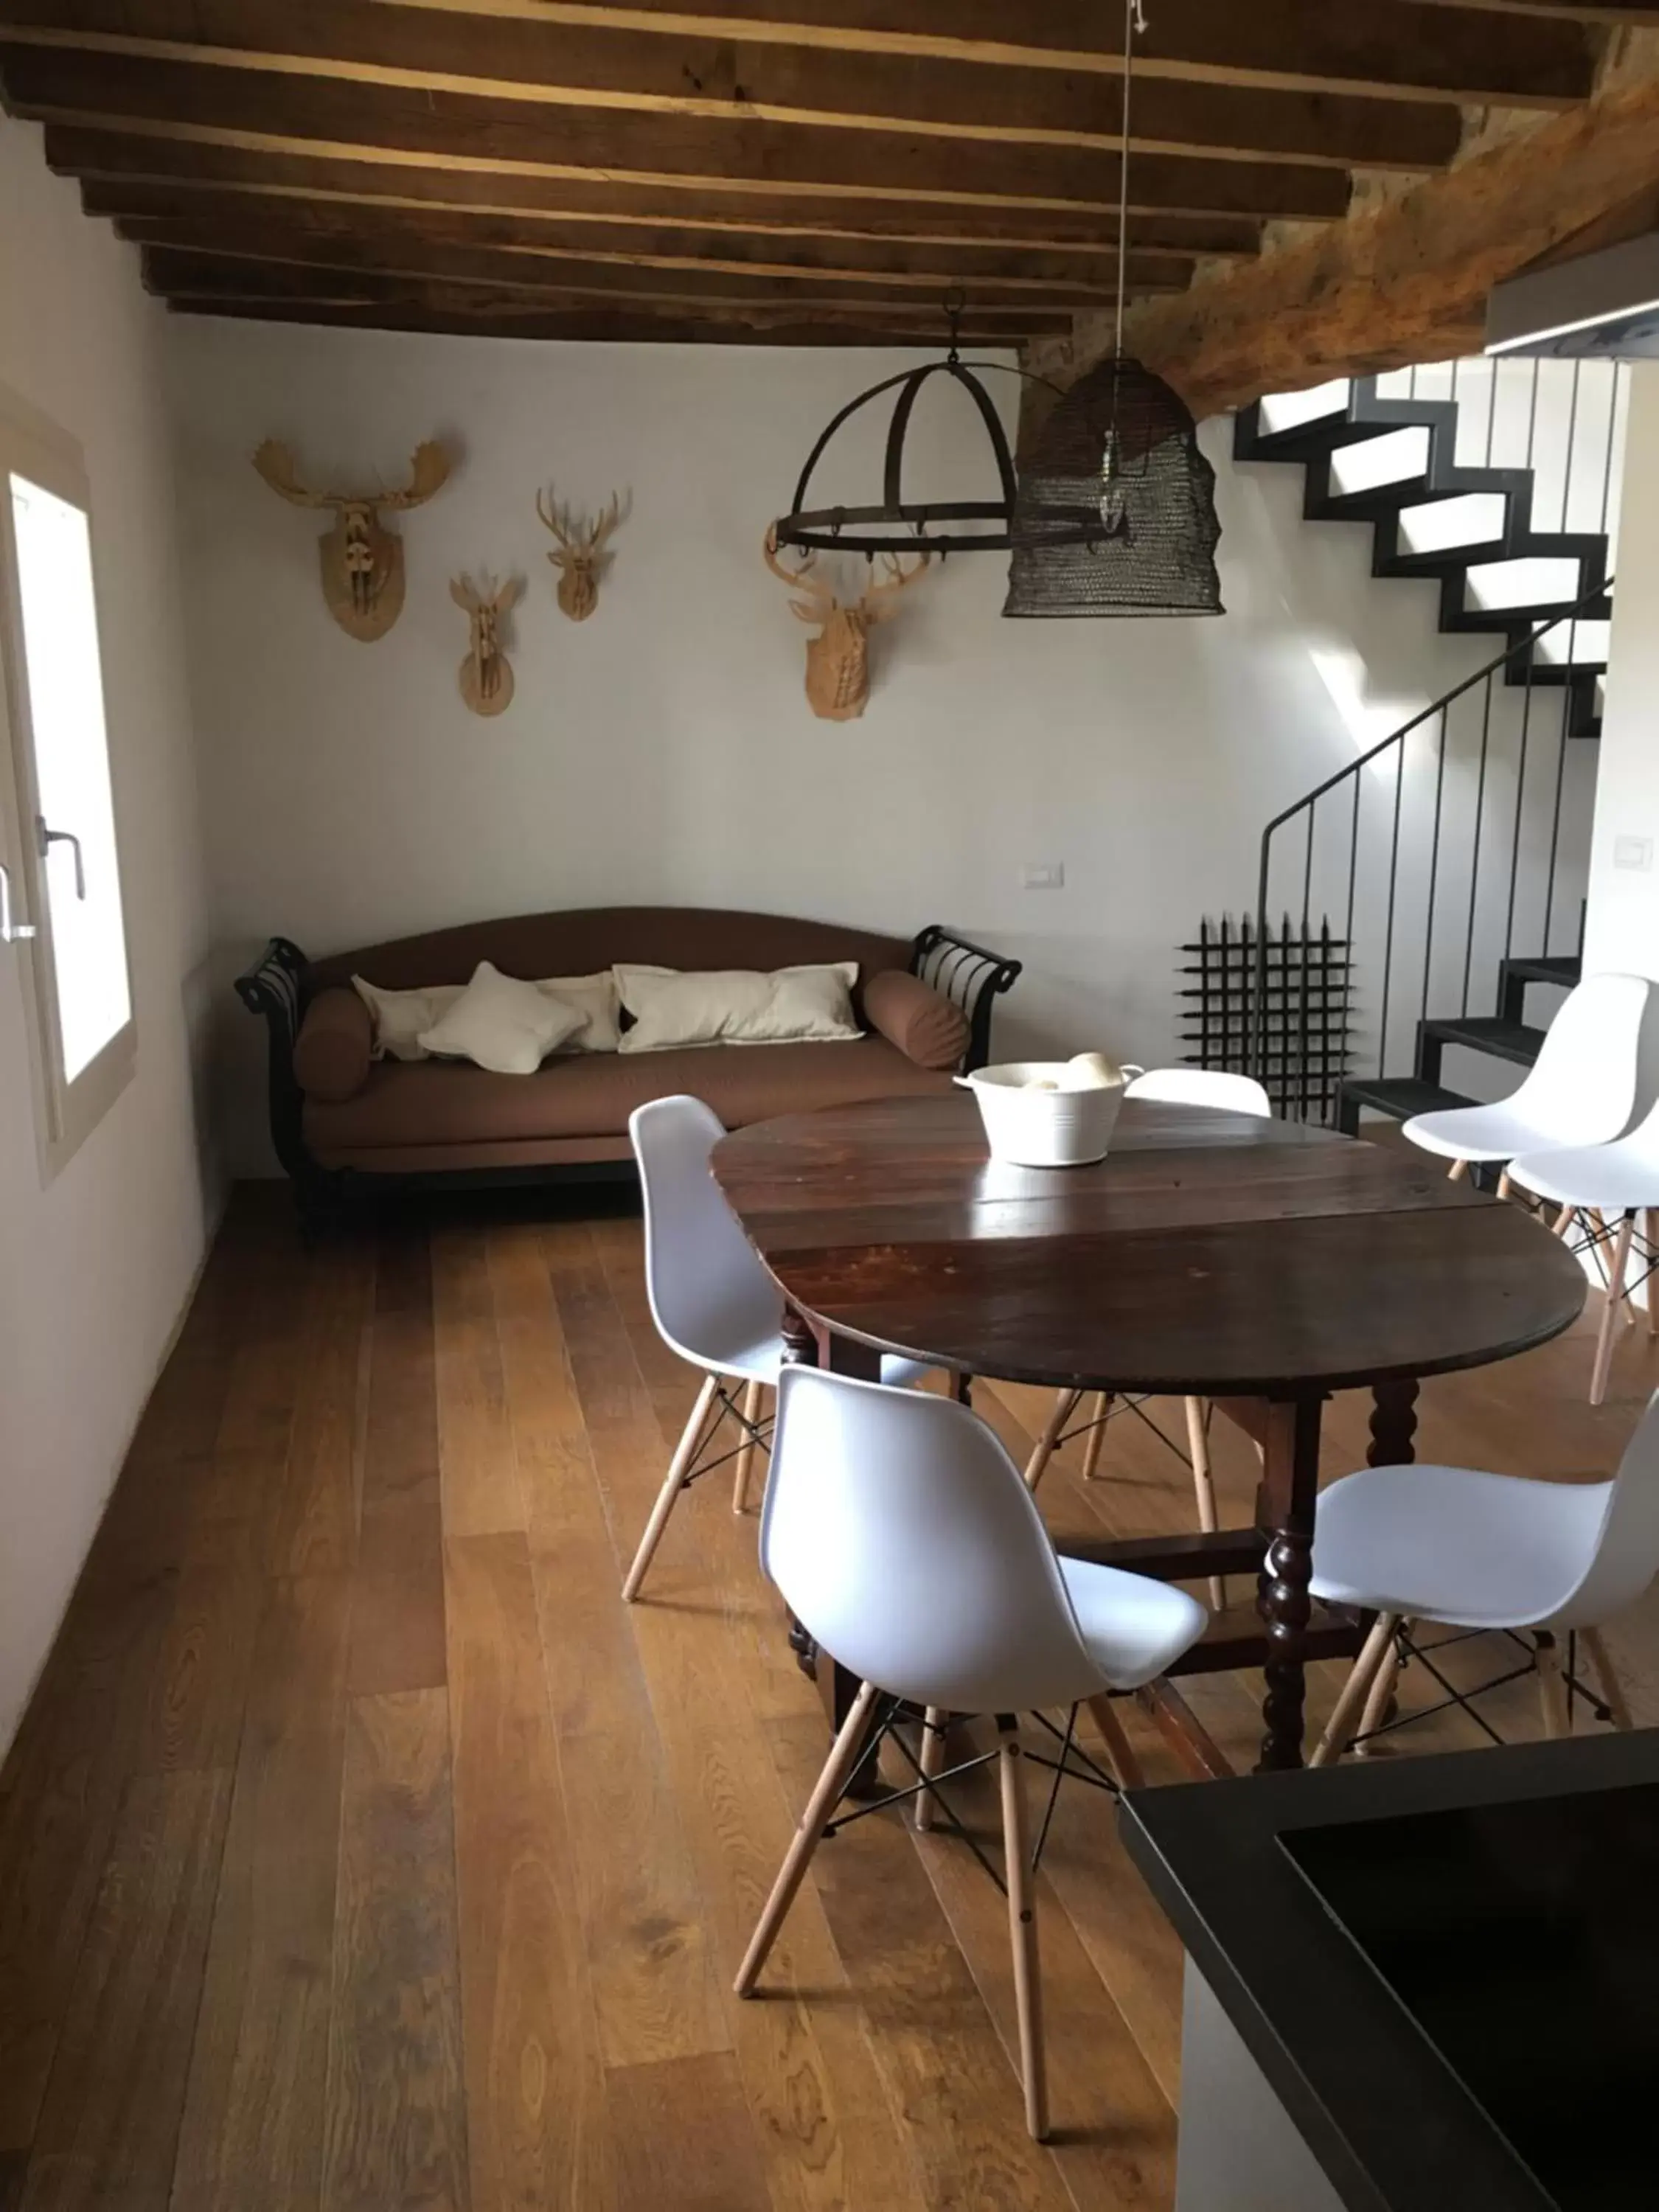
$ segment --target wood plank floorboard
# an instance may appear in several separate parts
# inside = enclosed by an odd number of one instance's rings
[[[280,1188],[239,1191],[133,1445],[37,1691],[0,1772],[0,2212],[1157,2212],[1172,2202],[1181,1954],[1117,1842],[1109,1802],[1085,1787],[1061,1791],[1038,1883],[1055,2138],[1039,2148],[1023,2130],[1004,1905],[957,1839],[882,1811],[823,1848],[750,2002],[730,1984],[825,1747],[822,1711],[756,1566],[757,1505],[734,1515],[729,1463],[682,1494],[638,1605],[619,1588],[697,1384],[650,1326],[636,1217],[600,1204],[459,1200],[348,1226],[307,1251]],[[1599,1299],[1557,1346],[1424,1390],[1419,1455],[1560,1478],[1604,1478],[1659,1376],[1645,1328],[1620,1337],[1607,1405],[1584,1402]],[[1040,1498],[1055,1535],[1187,1529],[1194,1513],[1181,1407],[1163,1401],[1114,1418],[1092,1481],[1076,1441],[1056,1455]],[[1193,1680],[1192,1706],[1233,1760],[1248,1766],[1261,1734],[1257,1682],[1245,1675]],[[1639,1723],[1659,1722],[1659,1602],[1650,1594],[1607,1635]],[[981,1381],[975,1402],[1021,1458],[1048,1414],[1047,1393]],[[1254,1447],[1218,1422],[1212,1449],[1223,1516],[1249,1518],[1257,1476]],[[1382,1738],[1379,1760],[1480,1742],[1480,1727],[1453,1709]],[[1364,1461],[1370,1405],[1352,1394],[1329,1407],[1323,1461],[1331,1477]],[[1514,1664],[1513,1647],[1484,1637],[1447,1648],[1435,1663],[1466,1688]],[[1495,1691],[1480,1709],[1507,1737],[1540,1733],[1534,1682]],[[994,1786],[981,1775],[958,1789],[960,1815],[994,1856],[1000,1832]],[[1151,1722],[1127,1706],[1124,1721],[1154,1781],[1180,1771]],[[1425,1666],[1407,1665],[1398,1693],[1407,1717],[1442,1698]],[[1310,1670],[1310,1720],[1328,1712],[1341,1670]]]

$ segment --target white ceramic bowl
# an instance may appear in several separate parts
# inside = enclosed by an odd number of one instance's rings
[[[1075,1066],[1065,1061],[1011,1062],[979,1070],[957,1081],[973,1092],[980,1109],[993,1159],[1032,1167],[1060,1167],[1093,1163],[1105,1157],[1127,1086],[1122,1079],[1112,1085],[1085,1078]]]

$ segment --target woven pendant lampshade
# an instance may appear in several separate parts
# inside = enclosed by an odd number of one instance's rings
[[[1214,471],[1200,449],[1192,414],[1171,388],[1140,364],[1121,355],[1103,362],[1078,381],[1056,404],[1021,468],[1010,534],[1013,547],[1004,616],[1020,617],[1215,615],[1223,612],[1214,554],[1220,533],[1214,505]]]

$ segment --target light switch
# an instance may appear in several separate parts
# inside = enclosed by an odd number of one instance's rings
[[[1651,869],[1653,856],[1653,841],[1650,838],[1621,835],[1614,839],[1613,866],[1620,870],[1644,872]]]
[[[1025,890],[1057,890],[1064,887],[1065,878],[1064,862],[1057,860],[1026,862],[1022,869],[1022,884]]]

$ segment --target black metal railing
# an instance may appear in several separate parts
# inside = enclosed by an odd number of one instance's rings
[[[1597,680],[1604,655],[1577,657],[1579,624],[1609,618],[1611,579],[1512,638],[1502,653],[1273,817],[1262,834],[1255,927],[1255,967],[1251,1018],[1253,1073],[1283,1074],[1275,1057],[1270,915],[1283,913],[1286,927],[1306,941],[1326,917],[1352,963],[1349,1048],[1380,1078],[1417,1071],[1420,1023],[1431,1013],[1466,1017],[1485,974],[1498,978],[1503,960],[1577,951],[1580,921],[1568,889],[1584,872],[1593,786]],[[1545,690],[1559,686],[1559,711],[1540,705]],[[1563,656],[1541,659],[1547,645],[1565,643]],[[1572,917],[1572,944],[1562,945],[1566,915]],[[1403,1039],[1411,1044],[1411,1066],[1402,1068]],[[1315,1088],[1326,1115],[1329,1093]]]

